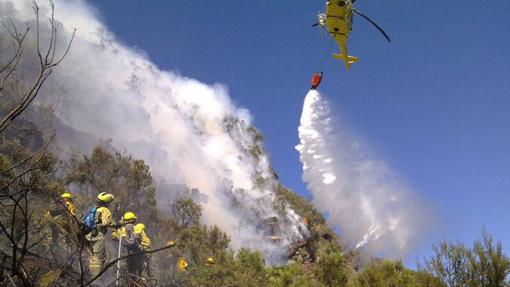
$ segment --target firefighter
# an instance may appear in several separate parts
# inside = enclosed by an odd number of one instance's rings
[[[123,227],[119,230],[112,232],[112,238],[122,240],[122,245],[127,251],[128,255],[133,254],[137,254],[127,257],[127,263],[128,271],[131,276],[145,280],[150,277],[150,258],[149,254],[143,253],[151,250],[151,241],[145,231],[145,225],[142,223],[136,223],[137,218],[134,212],[126,212],[123,216]]]
[[[103,268],[106,261],[106,254],[105,237],[108,228],[115,228],[119,226],[112,220],[112,214],[108,207],[110,203],[114,200],[114,195],[103,192],[97,196],[97,206],[90,209],[86,215],[84,224],[88,230],[85,236],[87,247],[87,252],[89,263],[90,272],[92,277],[96,277]]]
[[[208,257],[206,261],[204,263],[205,266],[212,267],[214,265],[215,265],[216,262],[215,261],[212,257]]]
[[[186,260],[184,259],[186,258],[180,257],[177,262],[177,267],[179,272],[183,272],[187,271],[188,264]]]
[[[64,192],[60,197],[65,205],[67,211],[70,215],[75,216],[76,216],[76,208],[73,201],[73,197],[71,193],[69,192]]]
[[[64,249],[65,245],[70,242],[72,237],[71,234],[73,231],[77,231],[74,227],[76,212],[76,208],[73,202],[73,198],[72,194],[68,192],[63,192],[60,196],[55,202],[55,204],[52,209],[48,210],[45,216],[46,221],[47,219],[49,230],[48,239],[52,247],[56,247],[61,244]]]

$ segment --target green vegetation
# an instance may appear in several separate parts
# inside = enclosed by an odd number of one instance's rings
[[[434,256],[425,261],[420,271],[431,275],[439,280],[445,286],[480,286],[484,287],[493,286],[510,286],[507,278],[510,271],[510,260],[508,256],[503,253],[501,243],[494,240],[493,237],[484,230],[481,239],[475,241],[471,249],[467,248],[463,244],[446,241],[442,241],[438,245],[434,245]]]
[[[169,240],[175,240],[176,246],[172,249],[152,255],[152,281],[147,281],[146,285],[175,286],[345,286],[353,287],[383,286],[509,286],[507,276],[510,271],[510,260],[503,252],[501,244],[484,231],[481,239],[476,241],[471,249],[461,244],[444,241],[433,247],[435,255],[421,263],[417,271],[408,269],[399,261],[373,259],[361,268],[354,263],[358,261],[356,253],[343,250],[322,216],[310,203],[280,185],[278,191],[281,202],[290,204],[307,222],[311,238],[299,244],[289,256],[289,263],[283,266],[267,266],[260,253],[245,249],[234,252],[229,249],[230,238],[216,226],[206,226],[201,223],[202,209],[189,197],[180,198],[171,203],[171,215],[165,215],[157,209],[155,197],[157,191],[153,184],[149,167],[142,161],[114,151],[104,146],[97,146],[90,155],[80,155],[71,159],[65,164],[59,164],[56,156],[47,150],[41,150],[44,138],[31,122],[20,119],[18,123],[33,128],[29,135],[2,137],[0,148],[0,168],[3,172],[0,183],[4,186],[0,219],[3,229],[0,239],[2,272],[21,285],[30,286],[36,285],[45,286],[75,284],[80,283],[80,245],[76,223],[72,221],[66,225],[74,228],[65,229],[57,224],[59,238],[45,236],[51,233],[48,221],[42,220],[46,211],[54,209],[60,193],[70,187],[74,190],[79,213],[83,213],[94,202],[93,198],[98,192],[105,191],[113,193],[116,198],[113,210],[115,218],[119,218],[122,213],[129,210],[136,212],[140,222],[147,224],[147,233],[151,238],[155,247],[163,246]],[[17,169],[12,167],[31,156],[24,176],[20,177]],[[175,266],[181,256],[190,264],[185,272],[178,272]],[[19,198],[13,195],[23,189],[28,190],[24,197]],[[216,264],[210,266],[205,264],[208,257],[214,258]],[[13,214],[19,217],[11,228],[7,223],[12,221]],[[18,270],[12,267],[13,261],[23,267]],[[22,279],[22,272],[35,275]],[[109,247],[112,254],[116,247],[112,242]],[[12,248],[12,239],[18,243],[17,248]],[[27,209],[15,211],[25,203]],[[107,272],[103,276],[112,279],[113,275]],[[48,252],[48,246],[54,246],[52,253]],[[26,239],[27,245],[20,244]],[[26,210],[30,216],[24,217]]]

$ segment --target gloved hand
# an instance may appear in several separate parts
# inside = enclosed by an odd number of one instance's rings
[[[120,233],[118,230],[114,230],[111,234],[111,239],[113,240],[117,240],[119,239],[119,235]]]

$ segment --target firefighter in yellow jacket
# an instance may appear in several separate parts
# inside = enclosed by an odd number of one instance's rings
[[[119,230],[112,232],[112,238],[122,240],[122,246],[126,249],[128,254],[137,254],[127,258],[127,265],[129,274],[136,279],[146,280],[150,275],[150,255],[142,252],[151,250],[151,241],[145,231],[145,225],[142,223],[136,223],[136,215],[132,212],[126,212],[123,216],[123,227]],[[118,235],[120,230],[120,236]]]
[[[70,215],[75,216],[76,216],[76,208],[73,201],[73,197],[71,193],[67,192],[65,192],[60,196],[63,201],[65,205],[66,209]]]
[[[89,266],[91,277],[95,277],[104,267],[106,260],[106,248],[105,244],[107,229],[110,228],[116,228],[118,225],[113,221],[111,212],[108,207],[115,197],[111,194],[103,192],[97,196],[97,206],[90,209],[86,216],[87,218],[90,214],[93,218],[94,224],[85,236],[87,247],[87,253],[89,261]]]
[[[48,241],[51,242],[52,248],[62,244],[63,246],[67,243],[71,242],[73,232],[77,232],[76,222],[74,217],[76,216],[76,208],[73,202],[73,198],[72,194],[68,192],[63,192],[60,196],[51,210],[46,211],[45,218],[49,228]]]
[[[177,265],[176,263],[179,272],[182,272],[187,271],[188,264],[186,260],[184,259],[186,258],[180,257],[177,262]]]

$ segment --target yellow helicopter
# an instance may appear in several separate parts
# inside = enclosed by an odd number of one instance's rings
[[[353,17],[353,13],[360,15],[376,27],[384,36],[389,43],[391,40],[381,27],[380,27],[373,21],[362,13],[357,9],[353,7],[353,3],[357,0],[328,0],[326,3],[325,13],[318,14],[318,22],[311,27],[319,26],[326,28],[328,32],[338,44],[340,49],[340,54],[334,53],[333,57],[337,59],[343,60],[346,68],[349,69],[352,64],[358,61],[358,57],[348,55],[347,47],[347,43],[350,31],[352,30]]]

